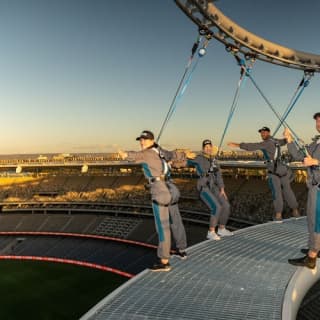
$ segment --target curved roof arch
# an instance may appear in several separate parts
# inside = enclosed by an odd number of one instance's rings
[[[281,45],[267,40],[243,28],[228,17],[220,10],[215,5],[213,0],[175,0],[176,4],[181,8],[186,15],[204,31],[211,36],[223,43],[229,48],[233,48],[240,51],[246,56],[252,56],[263,61],[286,67],[308,71],[320,72],[320,55],[296,50]]]

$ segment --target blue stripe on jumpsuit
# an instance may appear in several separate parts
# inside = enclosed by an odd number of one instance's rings
[[[317,189],[316,200],[316,204],[315,221],[315,230],[313,230],[317,233],[320,233],[320,191],[318,190]]]
[[[164,233],[160,217],[159,205],[157,203],[153,202],[152,203],[153,211],[158,232],[159,240],[161,242],[163,242],[165,237],[164,238]],[[147,163],[142,163],[142,167],[146,177],[149,178],[153,177],[152,176],[151,172]]]
[[[158,231],[159,239],[160,242],[163,242],[165,238],[164,235],[164,233],[160,218],[159,205],[157,203],[153,202],[152,203],[153,211]]]
[[[269,176],[268,183],[269,186],[271,190],[272,194],[272,199],[275,200],[276,200],[276,194],[274,186],[272,181],[271,176]],[[261,149],[262,153],[263,151],[264,158],[268,161],[270,161],[270,159],[266,150],[265,149]]]
[[[276,200],[276,194],[275,189],[273,184],[272,179],[270,176],[268,179],[268,184],[271,190],[272,194],[272,199],[275,200]]]
[[[142,167],[145,175],[147,178],[151,178],[152,176],[151,172],[147,164],[148,163],[142,163]]]
[[[203,196],[209,204],[211,208],[211,215],[215,216],[216,214],[216,205],[212,199],[209,194],[203,191],[201,191],[200,194],[203,195]],[[193,165],[196,169],[198,175],[201,176],[203,173],[203,171],[201,167],[198,163],[191,160],[188,160],[187,163],[188,166]]]
[[[266,150],[265,149],[261,149],[262,153],[263,152],[264,157],[268,162],[270,159]]]
[[[201,191],[201,194],[209,204],[211,208],[211,215],[215,216],[216,214],[216,205],[208,193],[204,191]]]
[[[187,166],[194,166],[196,169],[198,175],[200,176],[204,173],[203,172],[200,165],[196,162],[193,161],[189,159],[187,161]]]

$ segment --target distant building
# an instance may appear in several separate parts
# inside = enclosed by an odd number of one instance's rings
[[[47,156],[39,155],[37,158],[37,160],[41,162],[42,161],[47,161],[48,159],[48,157]]]
[[[73,160],[73,156],[71,154],[67,153],[62,153],[64,154],[59,154],[52,157],[53,161],[66,161],[66,160],[68,161]]]

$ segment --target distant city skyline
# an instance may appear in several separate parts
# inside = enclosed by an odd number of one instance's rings
[[[106,1],[102,0],[0,0],[0,67],[0,77],[2,121],[0,129],[0,154],[25,154],[97,152],[116,152],[118,148],[129,150],[139,149],[135,138],[144,128],[158,133],[189,57],[191,48],[197,36],[197,28],[171,0]],[[222,133],[239,77],[239,68],[220,42],[213,39],[209,45],[207,55],[201,59],[188,88],[161,138],[161,144],[168,149],[179,148],[200,149],[202,139],[209,138],[217,145]],[[317,39],[319,5],[317,0],[272,2],[221,0],[215,3],[225,14],[248,30],[267,39],[298,50],[320,54],[320,45]],[[277,126],[277,120],[248,80],[241,93],[239,104],[224,141],[260,141],[257,129],[266,125],[273,129]],[[265,93],[280,113],[285,109],[297,85],[302,77],[302,72],[257,61],[253,75]],[[319,76],[317,73],[311,83],[288,118],[289,123],[306,143],[316,133],[312,115],[319,110]]]

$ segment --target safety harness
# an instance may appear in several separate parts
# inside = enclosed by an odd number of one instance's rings
[[[210,158],[208,159],[210,162],[210,166],[207,172],[207,176],[211,175],[215,175],[213,176],[216,177],[218,172],[218,167],[216,163],[216,159],[215,158],[210,156]]]
[[[209,157],[205,154],[202,155],[207,159],[210,164],[209,169],[205,172],[199,175],[201,179],[202,178],[208,178],[206,184],[210,189],[211,187],[211,183],[215,183],[216,185],[217,179],[217,174],[219,170],[216,162],[216,158],[214,157],[209,156]],[[201,188],[200,193],[201,191],[205,186],[201,186]],[[209,179],[212,178],[213,178],[213,180]]]
[[[317,186],[320,187],[320,182],[316,180],[314,175],[315,171],[319,171],[320,169],[320,165],[315,165],[310,167],[310,171],[312,176],[312,180],[311,182],[313,186]],[[316,145],[315,149],[311,152],[310,156],[313,157],[314,152],[317,150],[320,144],[320,135],[316,135],[313,139],[312,137],[312,141],[316,143]]]
[[[271,159],[267,159],[267,161],[265,162],[273,164],[273,168],[272,170],[268,170],[268,173],[270,173],[279,177],[283,177],[287,175],[287,171],[286,173],[281,175],[278,172],[277,174],[278,165],[280,164],[284,164],[282,165],[287,166],[287,163],[284,162],[281,153],[281,149],[280,145],[275,139],[271,138],[269,140],[273,142],[276,149],[275,150],[274,156],[272,160]],[[266,155],[265,156],[266,158]]]
[[[154,144],[151,148],[152,150],[158,154],[160,159],[162,163],[162,173],[161,175],[156,177],[152,177],[148,178],[149,185],[150,185],[158,181],[164,181],[167,185],[169,189],[168,183],[170,180],[170,166],[165,158],[165,156],[163,152],[160,147],[156,144]],[[177,202],[178,201],[167,204],[159,203],[158,201],[154,200],[153,201],[153,202],[159,205],[167,207],[173,205],[177,204]]]

